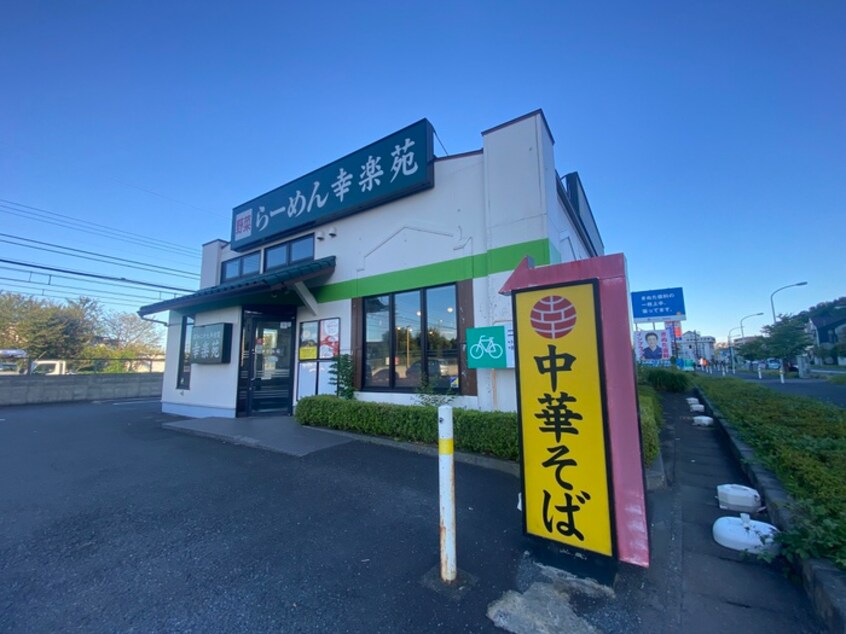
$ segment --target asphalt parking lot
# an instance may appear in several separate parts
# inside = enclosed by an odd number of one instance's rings
[[[515,632],[714,632],[736,627],[748,633],[819,632],[806,598],[774,568],[721,549],[707,535],[716,512],[713,484],[726,476],[717,442],[696,450],[688,435],[712,432],[692,431],[682,396],[664,407],[671,419],[664,433],[669,487],[648,494],[653,559],[648,570],[621,565],[613,591],[556,576],[522,534],[520,512],[515,508],[520,482],[514,475],[473,465],[456,463],[459,591],[447,591],[436,581],[439,555],[437,458],[355,439],[295,457],[162,429],[176,418],[160,414],[158,402],[101,402],[3,408],[0,416],[0,633],[82,632],[502,632],[488,614]]]
[[[515,578],[521,552],[512,548],[519,540],[519,513],[484,513],[484,508],[516,501],[518,482],[512,475],[458,465],[459,568],[471,562],[479,582],[460,602],[424,587],[419,580],[438,563],[437,462],[431,458],[375,445],[353,442],[296,458],[163,431],[158,402],[53,405],[4,409],[0,417],[0,506],[3,519],[0,540],[0,632],[107,631],[252,632],[399,631],[495,631],[485,616],[486,605],[507,589],[502,584]]]

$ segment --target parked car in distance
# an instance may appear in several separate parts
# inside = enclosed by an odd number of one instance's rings
[[[33,362],[30,371],[32,375],[58,375],[73,374],[68,369],[66,360],[38,360]]]
[[[16,363],[6,362],[2,362],[0,365],[0,375],[16,375],[21,373]]]

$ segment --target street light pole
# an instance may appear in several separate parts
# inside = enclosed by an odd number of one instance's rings
[[[806,280],[801,282],[787,285],[779,288],[772,292],[770,297],[771,303],[772,315],[773,321],[773,325],[777,324],[776,323],[776,314],[774,306],[774,295],[779,292],[783,290],[788,288],[807,285],[808,283]]]
[[[743,327],[743,322],[747,319],[753,317],[759,316],[763,316],[764,315],[763,311],[758,313],[752,314],[743,317],[740,321],[741,338],[745,338]]]
[[[733,345],[731,337],[731,334],[733,331],[738,329],[738,326],[730,329],[728,334],[727,341],[729,348],[731,366],[732,374],[736,374],[735,367],[735,359],[733,349]]]

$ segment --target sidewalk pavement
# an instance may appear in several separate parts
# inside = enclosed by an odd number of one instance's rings
[[[595,587],[556,578],[556,573],[536,564],[519,566],[515,579],[499,580],[498,585],[515,588],[490,605],[488,614],[495,624],[510,632],[591,632],[708,633],[736,630],[745,634],[814,633],[824,631],[801,587],[788,579],[778,563],[766,564],[717,545],[710,532],[716,518],[733,513],[718,509],[715,486],[724,483],[749,484],[714,428],[695,427],[683,395],[669,394],[663,397],[665,427],[662,433],[662,451],[667,485],[648,492],[647,499],[651,530],[651,566],[646,570],[621,565],[612,592],[597,591]],[[301,427],[290,417],[240,419],[184,419],[163,424],[165,428],[298,456],[357,440],[374,441],[366,437]],[[526,542],[510,536],[501,549],[517,559],[527,559]],[[475,464],[517,474],[513,464],[475,456]],[[375,442],[436,455],[435,449],[377,438]],[[506,511],[519,521],[508,499],[501,509],[485,509],[498,515]],[[542,571],[528,579],[526,569]],[[538,583],[538,576],[547,578],[548,583]]]

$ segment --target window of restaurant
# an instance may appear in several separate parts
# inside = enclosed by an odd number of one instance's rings
[[[221,266],[221,283],[226,282],[260,273],[261,263],[261,252],[257,251],[246,255],[223,262]]]
[[[363,389],[411,391],[427,386],[435,391],[459,390],[459,354],[456,291],[455,284],[364,298],[364,326],[365,346],[363,380]]]
[[[177,379],[177,389],[190,389],[191,361],[190,363],[191,345],[191,339],[194,322],[194,315],[186,315],[182,317],[181,325],[180,344],[181,355]]]
[[[290,264],[301,262],[314,259],[314,234],[270,247],[265,250],[265,271],[269,271],[286,266]]]

